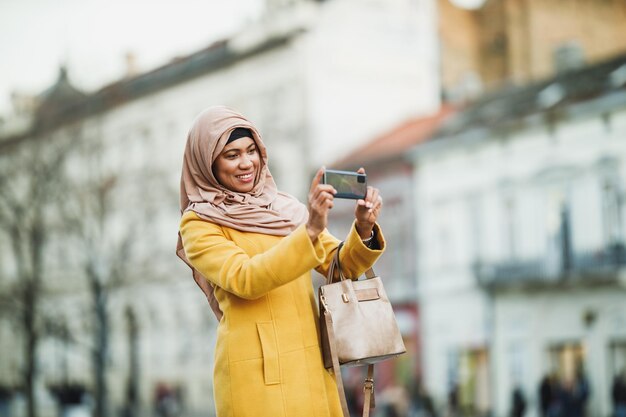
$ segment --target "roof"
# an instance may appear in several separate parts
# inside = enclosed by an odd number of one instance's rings
[[[167,64],[150,71],[131,78],[125,78],[104,87],[96,92],[70,101],[65,104],[36,124],[35,129],[51,128],[95,114],[124,103],[206,74],[285,44],[299,32],[295,31],[269,38],[248,50],[240,52],[233,49],[227,40],[218,41],[206,48],[189,55],[175,59]],[[56,86],[44,93],[44,97],[66,97],[65,93],[71,92],[67,87],[69,82]]]
[[[85,99],[86,95],[74,87],[69,80],[66,67],[62,66],[59,71],[59,75],[55,84],[39,95],[40,102],[37,108],[35,117],[39,124],[44,124],[54,119],[68,107]]]
[[[395,157],[401,155],[407,150],[418,144],[428,140],[436,130],[455,110],[453,106],[445,105],[436,113],[432,115],[424,117],[418,117],[408,120],[389,131],[375,138],[361,147],[357,148],[346,156],[331,165],[335,167],[354,167]]]
[[[53,86],[41,93],[39,97],[42,103],[50,102],[51,103],[72,101],[84,98],[85,94],[73,86],[69,81],[66,66],[61,66],[59,70],[59,75],[57,81]]]
[[[504,129],[518,126],[522,120],[532,115],[558,111],[574,103],[585,101],[619,90],[626,90],[626,53],[603,62],[578,69],[565,72],[539,82],[519,87],[505,88],[484,96],[475,102],[469,104],[462,110],[445,122],[435,134],[435,138],[454,136],[475,129]]]

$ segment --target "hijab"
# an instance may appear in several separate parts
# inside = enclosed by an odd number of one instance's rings
[[[201,218],[210,222],[244,232],[251,232],[279,236],[286,236],[306,221],[308,214],[306,207],[291,195],[278,191],[268,167],[267,151],[259,133],[250,121],[240,114],[224,106],[215,106],[205,110],[197,116],[188,133],[183,162],[180,189],[180,205],[181,215],[188,211],[193,211]],[[242,193],[230,190],[221,185],[213,174],[212,165],[224,148],[232,132],[238,128],[249,129],[260,156],[260,163],[254,187],[250,192]],[[215,298],[213,285],[191,265],[186,257],[179,232],[176,251],[177,255],[192,269],[194,279],[205,294],[214,313],[219,320],[223,315]]]

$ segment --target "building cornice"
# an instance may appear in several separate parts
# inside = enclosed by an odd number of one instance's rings
[[[57,110],[42,122],[35,121],[29,130],[20,134],[9,137],[0,138],[0,146],[4,147],[27,137],[40,135],[78,121],[107,111],[111,109],[205,75],[288,44],[300,31],[296,30],[289,33],[284,33],[270,37],[254,45],[248,49],[232,48],[229,40],[219,41],[204,49],[187,56],[176,59],[169,63],[153,70],[130,78],[123,79],[108,85],[93,93],[79,100],[69,102],[63,106],[59,106]]]

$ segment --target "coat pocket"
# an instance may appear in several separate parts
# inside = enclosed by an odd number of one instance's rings
[[[268,321],[266,322],[257,322],[257,328],[262,349],[263,359],[263,367],[265,384],[269,385],[280,384],[280,368],[277,341],[273,321]]]

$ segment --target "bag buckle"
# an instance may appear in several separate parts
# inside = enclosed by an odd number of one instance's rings
[[[326,304],[326,299],[324,295],[322,295],[324,294],[320,295],[320,301],[322,304],[325,310],[330,311],[330,310],[327,303]]]
[[[363,392],[366,392],[366,390],[374,391],[374,380],[370,378],[366,378],[364,383]]]

